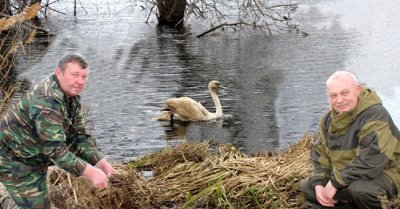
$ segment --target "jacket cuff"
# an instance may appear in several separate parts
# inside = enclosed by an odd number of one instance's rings
[[[339,190],[344,188],[348,186],[347,185],[343,185],[338,182],[334,177],[333,179],[331,179],[332,184],[335,188]]]
[[[76,161],[73,173],[78,176],[81,176],[87,165],[87,163],[80,159],[77,159],[77,163]]]
[[[98,152],[94,152],[91,156],[87,157],[89,158],[87,159],[90,164],[94,166],[102,159],[105,157],[101,154],[101,153],[97,151]]]

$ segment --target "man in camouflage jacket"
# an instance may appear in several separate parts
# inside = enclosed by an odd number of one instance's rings
[[[327,82],[327,88],[331,109],[322,119],[320,123],[320,138],[313,148],[311,159],[314,165],[314,171],[312,176],[301,183],[301,187],[306,199],[313,203],[313,208],[348,208],[369,209],[388,208],[390,198],[396,196],[400,185],[400,142],[399,144],[400,134],[391,117],[383,105],[376,92],[360,85],[353,73],[345,71],[338,71],[330,76]]]
[[[19,208],[50,208],[46,179],[48,166],[55,165],[78,176],[83,175],[97,188],[104,188],[108,186],[108,177],[117,173],[97,149],[94,141],[85,129],[85,123],[79,94],[84,89],[88,76],[89,70],[86,62],[83,57],[77,54],[67,54],[59,60],[55,73],[36,86],[7,112],[0,124],[0,179],[14,201]]]

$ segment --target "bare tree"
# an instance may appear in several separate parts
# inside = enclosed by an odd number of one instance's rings
[[[158,10],[158,16],[157,14],[158,21],[162,24],[167,24],[175,26],[182,27],[183,25],[183,21],[182,21],[184,17],[186,6],[186,0],[157,0],[156,2]]]
[[[223,30],[228,28],[232,28],[236,31],[246,28],[257,29],[271,35],[277,32],[286,31],[290,31],[300,32],[298,25],[293,23],[291,18],[292,14],[296,9],[298,5],[297,3],[292,3],[291,0],[286,0],[286,2],[269,0],[154,0],[146,0],[152,5],[148,16],[155,13],[160,24],[166,24],[175,26],[186,29],[188,28],[187,23],[190,20],[200,20],[208,24],[209,29],[196,36],[200,37],[219,29]],[[156,6],[157,10],[152,9]]]

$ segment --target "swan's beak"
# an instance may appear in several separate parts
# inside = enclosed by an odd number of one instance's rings
[[[220,88],[224,89],[225,87],[220,83],[218,83],[218,88]]]

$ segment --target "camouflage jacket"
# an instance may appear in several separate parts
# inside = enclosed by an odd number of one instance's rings
[[[353,110],[339,114],[336,113],[332,110],[323,117],[320,124],[320,139],[314,147],[311,157],[315,168],[313,176],[311,178],[313,186],[318,185],[325,185],[328,180],[331,180],[333,185],[339,189],[346,187],[353,181],[362,180],[367,180],[375,178],[383,173],[391,177],[399,190],[400,188],[400,133],[389,114],[382,104],[382,103],[376,92],[366,88],[363,88],[358,104]]]
[[[66,98],[54,74],[42,82],[34,87],[33,90],[12,107],[5,115],[3,119],[0,123],[0,140],[2,149],[7,149],[6,153],[11,153],[10,160],[19,161],[34,166],[56,165],[65,170],[73,173],[77,175],[81,175],[87,163],[94,165],[104,157],[101,154],[98,150],[94,141],[85,129],[85,123],[82,110],[82,106],[79,96]]]

